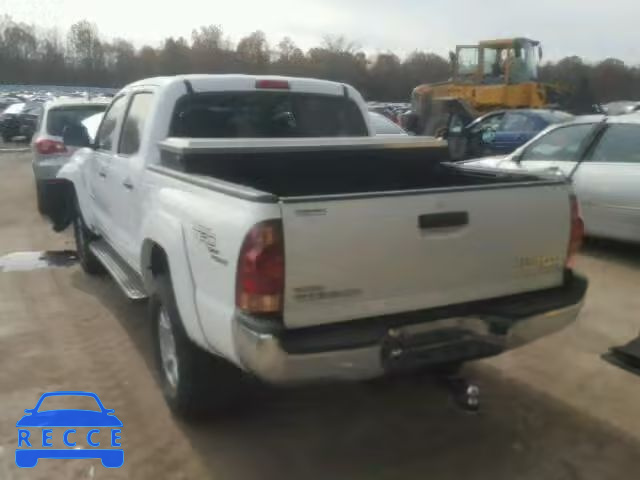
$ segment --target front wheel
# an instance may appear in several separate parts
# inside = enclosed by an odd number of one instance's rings
[[[176,304],[169,276],[164,273],[155,278],[155,291],[149,303],[157,375],[165,400],[174,414],[185,419],[193,419],[211,413],[218,413],[233,405],[247,385],[240,369],[201,349],[189,339],[184,329]]]
[[[78,210],[73,221],[74,233],[77,254],[80,265],[85,272],[90,275],[96,275],[104,272],[104,267],[90,249],[89,245],[95,238],[94,234],[90,231],[84,222],[81,214],[78,208]]]

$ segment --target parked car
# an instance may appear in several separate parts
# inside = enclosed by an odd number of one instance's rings
[[[3,95],[5,96],[0,96],[0,114],[5,111],[7,107],[16,103],[24,103],[25,101],[23,98],[12,95]]]
[[[96,120],[99,121],[110,101],[103,99],[93,100],[75,99],[54,100],[45,104],[41,120],[37,126],[37,131],[33,134],[31,145],[33,156],[32,164],[35,178],[38,210],[45,215],[52,196],[55,196],[58,182],[56,175],[59,170],[68,160],[79,145],[84,145],[92,142],[97,129]],[[66,131],[66,140],[62,141]]]
[[[399,115],[410,109],[410,104],[400,103],[391,103],[369,102],[367,105],[369,111],[377,113],[382,115],[386,117],[392,121],[399,124]]]
[[[351,86],[322,80],[238,75],[191,75],[148,79],[129,85],[118,93],[107,110],[92,146],[78,150],[58,174],[67,195],[50,214],[57,232],[73,224],[80,265],[88,275],[107,270],[130,299],[150,298],[150,315],[158,376],[167,402],[175,413],[186,416],[232,403],[242,391],[247,376],[275,384],[369,379],[414,368],[454,368],[463,362],[498,354],[559,330],[577,318],[588,282],[570,269],[582,232],[570,186],[563,178],[543,178],[525,173],[506,176],[492,171],[483,175],[446,162],[446,142],[423,137],[376,138],[362,96]]]
[[[382,114],[370,111],[369,110],[369,115],[370,121],[372,125],[376,135],[380,136],[384,136],[407,135],[407,132],[398,125],[386,116]]]
[[[6,108],[0,115],[0,135],[2,138],[3,142],[8,143],[15,137],[20,136],[20,126],[19,115],[25,107],[25,103],[13,103]]]
[[[22,111],[17,115],[19,136],[24,138],[27,142],[30,142],[38,126],[43,110],[43,103],[38,101],[33,101],[26,104]]]
[[[616,102],[612,102],[602,105],[602,109],[604,114],[611,115],[618,115],[630,113],[633,113],[640,110],[640,101],[618,101]]]
[[[504,157],[482,159],[464,162],[466,167],[494,168],[520,171],[545,172],[571,177],[578,197],[587,235],[627,241],[640,242],[640,113],[613,117],[595,116],[579,117],[569,123],[551,127],[512,154]]]
[[[467,125],[463,125],[462,116],[453,115],[446,136],[449,143],[451,159],[458,160],[510,153],[528,141],[550,125],[571,120],[573,116],[562,111],[535,109],[518,109],[492,112],[478,118]]]

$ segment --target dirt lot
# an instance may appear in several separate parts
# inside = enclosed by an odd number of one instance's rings
[[[445,391],[425,379],[412,378],[379,385],[338,386],[258,393],[249,408],[223,420],[188,427],[169,415],[152,375],[144,304],[130,304],[108,278],[88,278],[77,266],[0,273],[0,479],[78,479],[82,478],[179,479],[427,479],[628,479],[640,472],[640,378],[604,363],[598,356],[611,346],[629,341],[640,331],[640,248],[598,242],[587,247],[578,267],[592,279],[587,305],[579,321],[567,330],[518,351],[467,367],[465,371],[482,386],[484,407],[479,415],[468,415],[456,409]],[[15,424],[26,408],[32,408],[42,392],[56,390],[84,390],[96,392],[123,422],[124,467],[109,471],[93,460],[41,460],[35,469],[19,470],[13,460],[18,437]],[[0,256],[13,252],[73,249],[71,236],[54,234],[36,212],[33,183],[28,154],[0,153]]]

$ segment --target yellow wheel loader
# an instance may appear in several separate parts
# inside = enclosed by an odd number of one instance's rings
[[[461,45],[456,47],[456,52],[450,54],[453,74],[452,79],[446,82],[420,85],[412,91],[412,112],[403,117],[403,125],[415,134],[441,136],[446,132],[452,117],[457,116],[457,124],[466,124],[480,115],[495,110],[522,108],[557,108],[564,93],[557,86],[539,83],[538,78],[538,68],[542,55],[542,50],[538,41],[522,38],[483,41],[476,45]]]

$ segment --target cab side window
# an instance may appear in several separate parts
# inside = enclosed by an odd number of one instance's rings
[[[141,92],[133,95],[131,101],[126,117],[123,123],[118,152],[123,155],[133,155],[139,151],[141,138],[152,102],[153,94],[149,92]]]
[[[96,137],[96,145],[97,149],[111,151],[116,135],[116,128],[119,119],[123,116],[126,105],[126,96],[121,96],[114,100],[104,116]]]
[[[581,124],[557,128],[551,131],[530,145],[523,153],[520,159],[522,161],[578,161],[577,156],[583,144],[593,129],[593,124]]]
[[[626,163],[636,163],[640,164],[640,125],[624,124],[615,124],[608,127],[601,139],[592,151],[586,161],[599,162]]]

